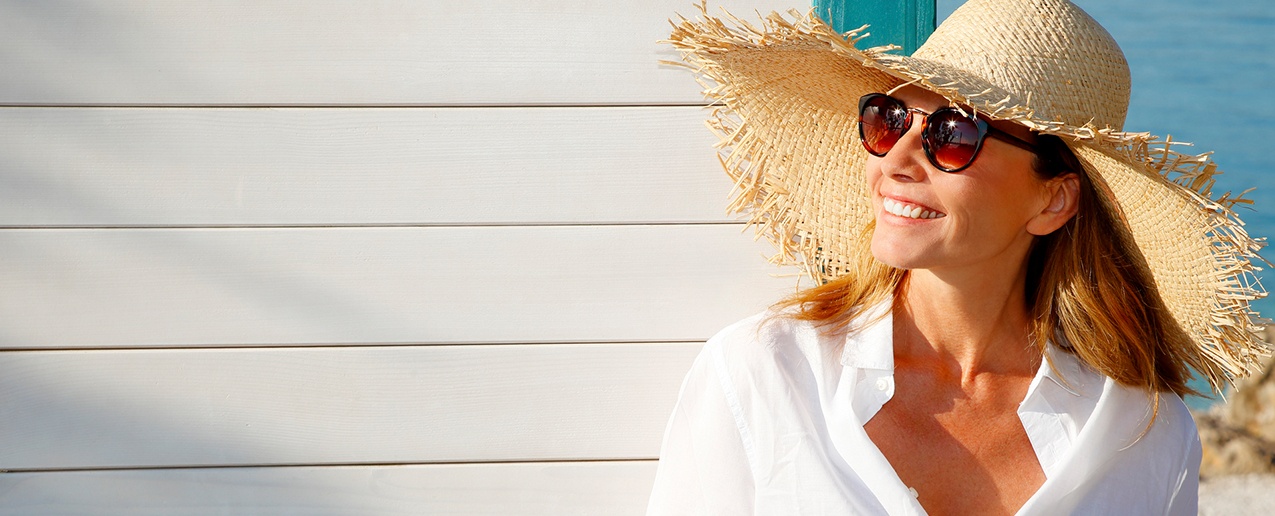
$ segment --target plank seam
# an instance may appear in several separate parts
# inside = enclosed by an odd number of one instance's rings
[[[460,461],[390,462],[309,463],[247,464],[215,465],[147,466],[92,467],[76,468],[40,468],[18,469],[0,469],[0,473],[25,474],[88,472],[202,470],[244,468],[290,468],[313,467],[335,468],[348,467],[384,467],[407,466],[458,465],[472,464],[478,465],[525,464],[529,465],[540,464],[603,463],[647,462],[657,462],[659,457],[637,457],[630,458],[554,459],[514,460]]]
[[[716,220],[712,221],[631,221],[557,222],[458,223],[374,223],[326,224],[185,224],[159,225],[41,225],[37,226],[17,225],[0,225],[0,230],[92,230],[179,229],[347,229],[370,228],[484,228],[525,227],[529,228],[542,227],[623,227],[648,226],[746,226],[747,222],[730,220]]]
[[[80,352],[89,351],[112,351],[209,350],[259,350],[282,349],[340,349],[349,348],[362,349],[418,347],[427,348],[474,347],[549,346],[617,345],[696,344],[703,344],[708,338],[694,339],[609,340],[551,341],[513,341],[424,343],[420,342],[404,343],[343,343],[269,344],[248,344],[238,345],[216,344],[143,346],[120,346],[116,347],[98,346],[64,347],[20,347],[0,348],[0,353]]]
[[[702,102],[660,102],[656,103],[559,103],[525,104],[510,103],[472,104],[459,103],[455,104],[381,104],[377,103],[359,104],[288,103],[214,104],[153,104],[73,103],[59,104],[37,103],[0,103],[0,108],[66,108],[70,109],[81,108],[167,109],[312,109],[316,108],[329,109],[490,109],[525,108],[537,109],[614,108],[710,107],[714,104]]]

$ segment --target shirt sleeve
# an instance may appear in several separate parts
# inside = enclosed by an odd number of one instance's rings
[[[699,355],[683,383],[678,400],[664,437],[654,485],[647,512],[648,516],[681,515],[753,515],[754,483],[741,431],[732,407],[739,408],[729,383],[724,382],[723,371],[711,341]]]
[[[1202,446],[1197,433],[1183,461],[1183,465],[1179,474],[1179,484],[1170,501],[1166,514],[1174,516],[1198,515],[1199,470],[1202,457]]]

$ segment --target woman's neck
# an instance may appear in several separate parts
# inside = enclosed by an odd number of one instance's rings
[[[905,360],[932,361],[958,376],[964,384],[980,373],[1031,375],[1039,365],[1040,357],[1038,349],[1030,341],[1030,318],[1028,314],[1024,288],[1026,272],[1025,266],[1014,272],[1000,271],[996,274],[939,274],[926,270],[911,271],[904,287],[903,295],[894,309],[895,358]]]

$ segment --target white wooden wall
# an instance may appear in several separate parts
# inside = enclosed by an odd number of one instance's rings
[[[670,15],[695,12],[691,0],[485,0],[480,2],[360,0],[0,0],[0,514],[637,514],[644,508],[666,419],[682,376],[702,341],[723,325],[766,307],[794,286],[761,258],[771,251],[722,211],[730,186],[714,158],[698,89],[688,72],[656,64],[675,55],[655,41],[667,35]],[[736,13],[803,6],[791,0],[723,0]]]

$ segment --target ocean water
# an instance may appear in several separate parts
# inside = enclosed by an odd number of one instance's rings
[[[1275,91],[1275,0],[1072,0],[1103,25],[1119,43],[1131,66],[1133,89],[1125,130],[1164,135],[1195,144],[1193,153],[1214,152],[1213,159],[1224,173],[1219,178],[1214,192],[1237,192],[1256,187],[1247,197],[1254,200],[1254,207],[1237,210],[1250,235],[1275,238]],[[964,1],[960,0],[937,0],[939,23]],[[1253,306],[1266,318],[1275,318],[1275,298],[1256,301]],[[1258,272],[1259,279],[1269,288],[1275,288],[1275,271]],[[1188,399],[1188,404],[1198,408],[1211,404],[1212,399]],[[1275,248],[1261,253],[1269,260],[1275,261]]]

